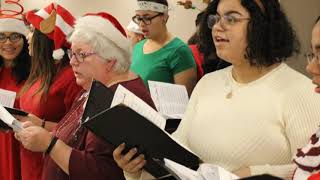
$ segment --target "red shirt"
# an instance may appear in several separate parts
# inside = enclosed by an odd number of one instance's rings
[[[204,59],[204,55],[200,52],[198,47],[196,46],[198,45],[189,45],[189,47],[192,51],[193,57],[194,55],[195,62],[197,66],[197,78],[199,81],[204,74],[204,71],[202,67]]]
[[[20,170],[20,163],[19,146],[19,142],[14,138],[13,133],[14,132],[1,132],[0,130],[0,179],[3,180],[19,180],[21,179]],[[16,83],[16,79],[13,77],[11,68],[1,68],[0,73],[0,88],[16,92],[18,93],[19,91],[23,85],[23,83],[21,83],[17,85]],[[13,105],[17,108],[19,108],[19,102],[16,98],[15,105]]]
[[[74,100],[82,88],[76,84],[75,78],[71,67],[67,66],[59,71],[55,77],[51,85],[45,102],[40,102],[41,94],[39,93],[35,95],[34,94],[38,89],[40,85],[40,80],[36,81],[20,99],[20,108],[27,112],[31,113],[42,119],[45,119],[46,121],[59,122],[62,118],[69,110]],[[43,153],[38,153],[32,152],[25,149],[21,145],[21,172],[23,180],[37,180],[41,179],[41,175],[43,166]]]
[[[83,105],[88,98],[81,96],[75,100],[71,110],[59,123],[53,133],[61,140],[73,148],[69,162],[69,176],[52,160],[50,156],[46,156],[44,166],[42,180],[118,180],[124,180],[123,171],[119,168],[114,160],[112,155],[114,148],[112,145],[105,142],[86,129],[80,126],[80,121],[84,110]],[[149,92],[144,85],[143,81],[139,78],[137,79],[119,83],[150,105],[151,107],[155,108]],[[115,91],[118,85],[118,83],[109,88]]]

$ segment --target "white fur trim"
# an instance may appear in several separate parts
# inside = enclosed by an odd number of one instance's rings
[[[63,50],[64,49],[59,48],[61,49],[57,49],[53,51],[53,57],[55,60],[59,60],[62,59],[65,53]]]
[[[139,25],[134,22],[131,20],[127,27],[127,29],[128,31],[140,34],[144,35],[142,34],[144,34],[140,29]]]
[[[56,26],[57,26],[62,30],[65,35],[69,35],[73,30],[73,27],[71,26],[65,21],[64,20],[58,13],[56,17],[57,18],[56,21]]]
[[[158,3],[154,2],[144,1],[138,1],[137,4],[137,6],[136,10],[147,10],[161,13],[165,13],[168,12],[168,6]]]
[[[114,43],[111,43],[117,46],[113,48],[116,49],[116,47],[120,48],[124,51],[129,52],[130,50],[130,42],[111,22],[106,19],[101,17],[102,16],[95,16],[88,15],[90,16],[86,16],[82,17],[76,21],[76,23],[74,27],[75,31],[81,31],[85,32],[90,33],[90,31],[96,32],[100,34],[108,39]],[[116,52],[110,52],[110,54],[114,53]]]
[[[27,35],[27,28],[22,20],[20,20],[12,18],[1,18],[0,21],[0,32],[14,32],[19,33],[25,36]]]
[[[35,14],[39,16],[44,19],[47,19],[50,15],[48,12],[43,9],[39,9],[41,10],[38,10]]]

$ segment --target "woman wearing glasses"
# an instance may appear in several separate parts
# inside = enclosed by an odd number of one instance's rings
[[[60,122],[51,134],[43,128],[29,125],[28,123],[24,124],[26,128],[17,135],[24,146],[30,150],[37,152],[46,152],[42,178],[44,180],[86,180],[90,179],[99,180],[124,180],[123,172],[117,165],[112,158],[113,146],[106,143],[82,126],[81,121],[85,104],[87,100],[92,78],[102,83],[113,91],[120,85],[126,88],[139,97],[151,106],[154,107],[151,97],[141,78],[140,78],[129,70],[131,62],[130,57],[130,42],[126,37],[125,31],[117,20],[109,14],[105,13],[91,14],[91,13],[76,20],[75,28],[70,38],[72,45],[70,53],[69,51],[70,60],[76,79],[77,84],[83,87],[84,90],[73,103],[72,107],[65,117]]]
[[[138,24],[146,39],[136,44],[133,50],[133,61],[131,66],[131,70],[138,74],[143,80],[146,86],[148,87],[148,80],[165,82],[177,84],[185,85],[190,95],[197,81],[197,76],[196,67],[192,53],[188,46],[178,38],[169,33],[166,26],[167,21],[169,17],[168,14],[168,4],[167,0],[138,0],[138,5],[136,11],[136,15],[131,19],[137,24]]]
[[[215,0],[210,3],[205,12],[207,23],[203,22],[200,29],[201,46],[208,46],[215,49],[219,57],[229,62],[232,66],[206,75],[199,81],[193,92],[185,115],[174,136],[199,156],[204,162],[218,165],[242,177],[267,173],[287,179],[291,178],[295,167],[291,159],[297,148],[306,143],[308,139],[308,134],[313,133],[318,124],[320,112],[320,96],[310,93],[310,89],[314,88],[310,79],[288,67],[282,62],[298,50],[295,34],[283,11],[282,11],[278,0]],[[118,153],[122,149],[116,148],[114,155],[117,162],[131,177],[140,177],[139,167],[143,166],[143,159],[127,160],[131,158],[133,153],[122,155]]]
[[[294,175],[294,180],[302,180],[306,179],[311,180],[320,180],[320,144],[319,138],[320,136],[320,128],[311,137],[308,144],[304,147],[298,150],[294,160],[298,167]],[[320,93],[320,35],[320,16],[319,16],[312,31],[312,36],[311,43],[312,53],[306,54],[308,61],[307,70],[312,76],[313,83],[318,87],[314,88],[316,93]]]
[[[29,74],[31,61],[28,52],[28,46],[26,38],[27,29],[22,20],[15,19],[15,17],[0,18],[0,88],[3,89],[18,93],[22,87]],[[13,132],[3,132],[0,129],[0,180],[21,180],[20,171],[20,166],[19,143],[14,139]],[[17,97],[14,104],[14,108],[20,108],[19,104],[19,100]]]
[[[30,31],[27,37],[29,45],[29,53],[32,58],[32,64],[30,74],[25,84],[20,93],[20,108],[31,114],[25,117],[17,117],[22,121],[30,121],[37,126],[41,126],[50,131],[53,129],[53,128],[69,110],[76,96],[81,89],[76,83],[74,74],[69,64],[69,60],[67,54],[63,52],[68,47],[65,35],[72,31],[72,26],[74,19],[69,12],[59,5],[51,4],[49,6],[36,12],[30,11],[26,13],[26,19],[30,26]],[[21,147],[21,171],[23,180],[37,180],[41,179],[43,163],[43,154],[33,152]],[[55,21],[58,15],[65,20]],[[61,30],[60,27],[66,28]]]

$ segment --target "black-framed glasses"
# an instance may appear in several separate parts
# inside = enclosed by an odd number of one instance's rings
[[[141,22],[141,20],[144,24],[149,25],[151,24],[153,19],[159,16],[163,15],[163,13],[159,13],[151,17],[143,16],[136,15],[132,17],[132,19],[135,23],[139,25]]]
[[[238,22],[245,20],[250,20],[250,18],[244,17],[237,17],[233,15],[229,14],[230,15],[222,15],[222,16],[215,14],[217,15],[215,15],[212,14],[207,17],[207,24],[210,30],[211,29],[212,29],[214,25],[220,22],[221,22],[221,25],[225,27],[228,26],[232,26]]]
[[[8,36],[3,33],[0,33],[0,43],[5,43],[7,40],[8,38],[10,42],[15,43],[21,40],[22,39],[22,35],[17,33],[13,33]]]
[[[316,60],[317,64],[320,64],[320,52],[316,53],[311,53],[313,52],[309,53],[305,53],[307,54],[303,55],[307,58],[308,64],[312,62],[314,60]]]
[[[71,60],[74,56],[76,60],[81,63],[85,61],[84,60],[85,58],[90,56],[93,55],[98,54],[94,52],[84,52],[76,53],[71,50],[68,50],[67,53],[70,60]]]

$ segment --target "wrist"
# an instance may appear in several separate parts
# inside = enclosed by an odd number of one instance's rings
[[[57,142],[58,138],[55,136],[53,136],[48,146],[48,147],[45,152],[46,155],[49,155]]]

